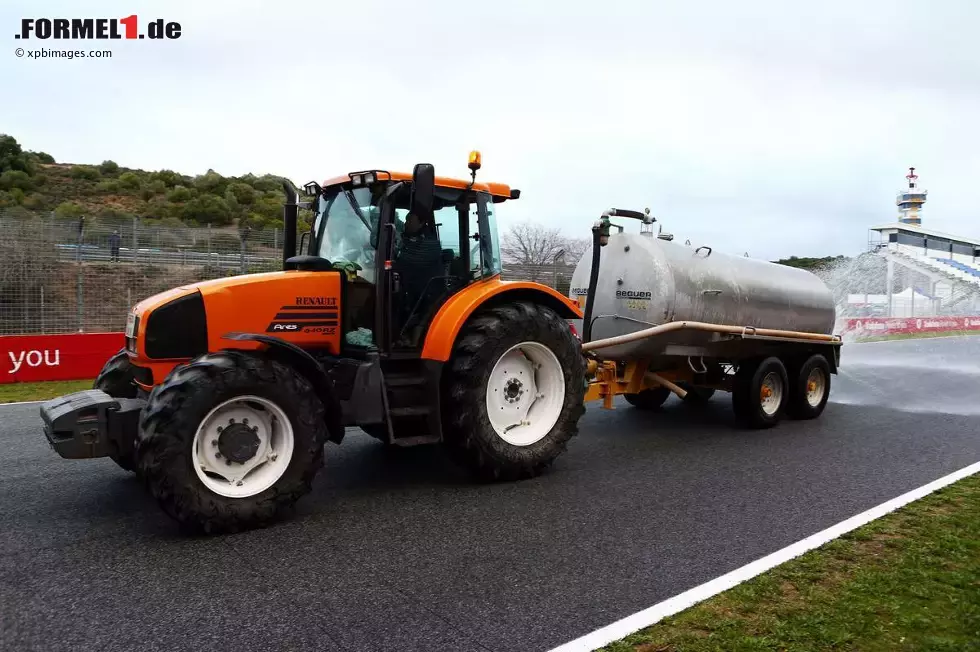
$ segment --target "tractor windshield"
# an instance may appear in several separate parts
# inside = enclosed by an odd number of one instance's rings
[[[372,244],[372,232],[376,229],[379,216],[378,197],[368,187],[346,190],[339,188],[329,190],[320,196],[313,228],[314,246],[317,255],[335,264],[349,264],[358,275],[371,283],[375,282],[375,248]]]

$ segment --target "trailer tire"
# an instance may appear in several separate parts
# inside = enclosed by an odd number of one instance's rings
[[[822,413],[829,398],[831,383],[830,365],[826,357],[820,354],[814,354],[804,361],[801,365],[790,368],[789,383],[789,398],[787,408],[787,414],[792,418],[800,420],[814,419]]]
[[[645,389],[635,394],[624,394],[623,397],[629,404],[641,410],[656,410],[660,408],[670,396],[672,392],[669,388],[662,386]]]
[[[789,382],[785,365],[775,356],[756,361],[742,361],[735,375],[732,396],[733,409],[737,420],[742,426],[753,429],[764,429],[776,425],[781,419],[785,411],[789,395]]]
[[[309,380],[291,367],[256,354],[227,350],[205,355],[175,369],[151,393],[143,412],[136,457],[148,488],[166,513],[188,530],[211,534],[233,532],[269,525],[311,490],[313,478],[323,465],[324,445],[328,437],[323,404]],[[230,417],[223,429],[216,426],[218,419],[251,413],[253,421]],[[227,479],[217,480],[214,472],[222,462],[229,468]],[[242,475],[246,465],[254,465],[252,472]],[[224,442],[221,433],[235,432]]]
[[[492,307],[480,312],[466,324],[458,337],[444,375],[442,409],[444,447],[451,459],[482,481],[516,480],[534,477],[545,471],[567,447],[567,443],[578,432],[578,422],[585,409],[585,365],[580,342],[573,334],[567,322],[550,308],[526,301],[521,301]],[[514,416],[531,422],[510,429],[501,425]]]
[[[139,389],[134,380],[135,376],[134,369],[125,350],[121,350],[109,358],[93,383],[93,389],[101,390],[113,398],[137,398]],[[134,456],[130,453],[126,453],[113,449],[109,456],[119,467],[126,471],[136,473],[137,469]],[[134,433],[134,445],[136,433]],[[130,450],[135,448],[131,445]]]

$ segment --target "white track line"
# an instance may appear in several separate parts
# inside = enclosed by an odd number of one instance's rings
[[[27,401],[4,403],[0,403],[0,408],[10,406],[28,405],[33,404],[38,404],[44,402],[40,400],[35,400],[33,401]]]
[[[903,506],[957,481],[980,472],[980,461],[886,502],[737,569],[579,638],[555,648],[548,652],[589,652],[625,637],[731,588],[798,556],[822,545]]]

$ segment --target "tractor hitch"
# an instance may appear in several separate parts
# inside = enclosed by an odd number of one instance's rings
[[[64,459],[85,459],[103,457],[113,454],[130,455],[145,399],[114,398],[102,391],[93,389],[68,394],[42,403],[40,410],[45,436],[54,450]]]

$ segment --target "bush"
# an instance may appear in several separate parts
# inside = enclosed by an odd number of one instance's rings
[[[140,176],[132,172],[127,172],[120,175],[118,179],[121,187],[128,190],[138,190],[141,185],[141,181]]]
[[[0,189],[9,191],[16,188],[25,191],[31,190],[34,186],[34,181],[28,173],[18,170],[8,170],[0,174]]]
[[[103,180],[96,185],[96,191],[100,193],[109,194],[118,194],[121,189],[119,181],[114,179],[107,180]]]
[[[152,174],[152,179],[163,183],[165,187],[174,187],[185,184],[188,180],[187,178],[172,170],[162,170]]]
[[[23,200],[22,205],[26,208],[33,211],[42,211],[49,207],[51,201],[49,197],[39,193],[32,193]]]
[[[84,207],[72,202],[63,202],[57,206],[54,211],[56,216],[62,218],[77,218],[85,213]]]
[[[75,179],[84,180],[97,180],[101,178],[100,171],[91,166],[83,165],[73,165],[70,170],[70,176]]]
[[[52,164],[57,163],[53,156],[45,152],[34,152],[40,162],[46,164]]]

